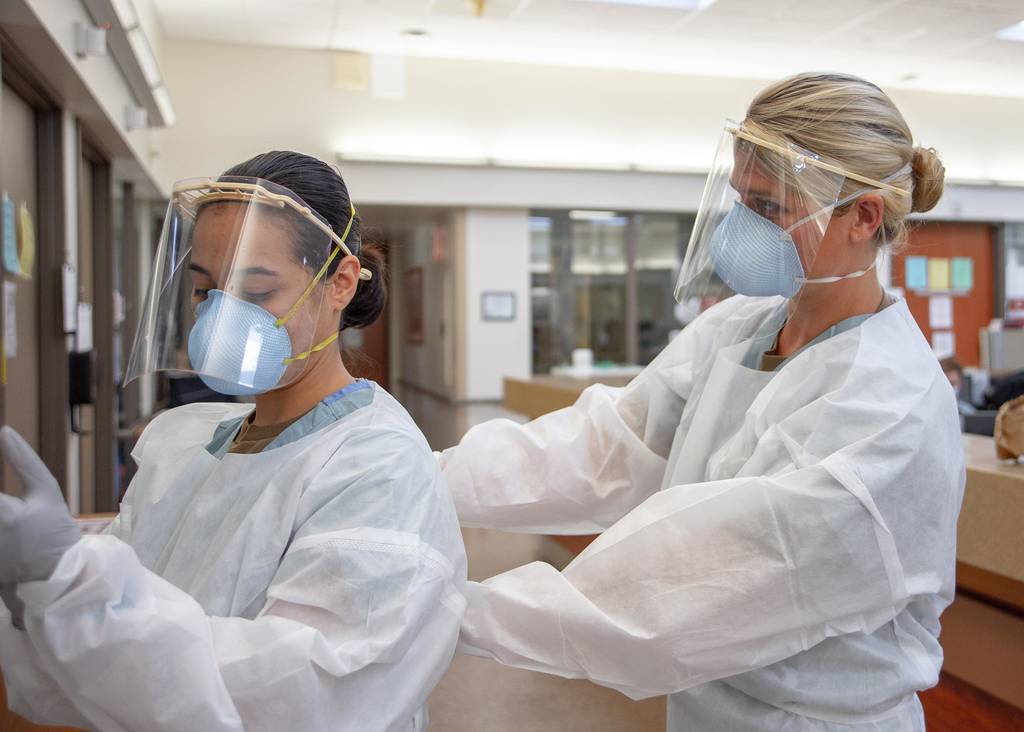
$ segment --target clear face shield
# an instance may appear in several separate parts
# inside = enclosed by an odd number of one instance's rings
[[[837,206],[842,205],[870,190],[889,189],[907,194],[899,188],[845,171],[842,167],[792,144],[779,144],[763,138],[743,126],[729,122],[717,150],[675,291],[678,302],[717,300],[733,295],[797,297],[806,284],[829,283],[866,274],[875,264],[854,272],[830,272],[825,260],[818,262],[828,225]],[[854,194],[839,198],[847,179],[864,184]]]
[[[340,237],[312,209],[286,188],[255,178],[188,179],[175,184],[154,263],[153,274],[125,378],[126,383],[148,372],[171,371],[199,376],[212,390],[229,395],[255,395],[292,384],[303,374],[313,356],[337,340],[338,314],[324,307],[326,271],[338,257],[353,254],[345,242],[355,214],[352,209],[344,235]],[[373,274],[363,269],[359,278],[368,280]]]

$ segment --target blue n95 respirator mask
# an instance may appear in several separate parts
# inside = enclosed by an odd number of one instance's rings
[[[250,303],[219,290],[213,290],[197,308],[196,321],[189,334],[188,355],[190,363],[207,386],[218,393],[237,396],[261,394],[278,386],[293,356],[291,340],[287,329],[278,325],[273,315],[257,305]]]
[[[875,267],[874,261],[869,267],[846,275],[816,278],[807,278],[795,243],[789,230],[782,228],[738,201],[712,233],[710,245],[710,254],[716,273],[733,292],[749,296],[780,296],[792,299],[804,284],[825,284],[862,276]]]
[[[126,375],[126,382],[144,374],[162,370],[196,375],[210,388],[225,395],[252,396],[291,384],[303,374],[311,356],[334,343],[340,334],[320,317],[326,290],[322,284],[331,265],[339,256],[354,254],[346,242],[356,215],[350,204],[347,225],[341,236],[290,190],[253,177],[180,181],[175,184],[154,266],[154,272]],[[369,280],[373,273],[361,269],[360,280]],[[283,292],[296,294],[282,304]]]

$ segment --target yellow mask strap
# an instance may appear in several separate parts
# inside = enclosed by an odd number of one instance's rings
[[[276,327],[280,327],[293,317],[299,308],[308,298],[320,280],[327,271],[330,265],[342,250],[342,247],[336,244],[329,257],[306,289],[300,297],[284,316],[275,321]],[[350,217],[341,239],[342,245],[346,241],[352,226],[356,213],[353,205],[350,201]]]
[[[283,363],[289,365],[298,361],[306,359],[313,354],[322,351],[339,338],[339,333],[336,332],[329,337],[312,348],[296,356],[285,359]]]

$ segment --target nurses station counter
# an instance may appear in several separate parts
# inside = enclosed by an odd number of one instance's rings
[[[1024,710],[1024,465],[997,460],[992,437],[963,435],[967,476],[965,494],[958,525],[957,570],[957,597],[942,617],[942,641],[945,651],[944,670]],[[504,408],[532,418],[572,405],[585,388],[596,382],[618,387],[629,383],[629,377],[600,377],[536,376],[530,379],[505,379]],[[548,538],[548,559],[560,567],[585,548],[594,537],[566,536]]]

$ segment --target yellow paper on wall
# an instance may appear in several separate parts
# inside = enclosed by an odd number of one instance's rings
[[[33,275],[34,263],[36,256],[36,244],[33,219],[26,204],[22,202],[19,207],[18,218],[18,237],[20,241],[20,262],[21,276],[27,279],[31,279]]]
[[[942,291],[951,289],[950,268],[950,260],[947,258],[928,258],[928,286],[929,290],[937,290]]]

